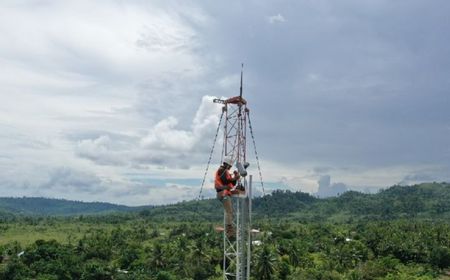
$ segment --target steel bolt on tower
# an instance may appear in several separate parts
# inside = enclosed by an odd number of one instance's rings
[[[238,170],[241,175],[241,183],[244,187],[246,191],[234,191],[232,196],[233,212],[233,226],[236,230],[235,241],[228,238],[225,229],[223,235],[224,248],[223,275],[223,279],[229,279],[246,280],[250,279],[251,241],[251,222],[252,176],[249,176],[249,180],[246,179],[247,171],[244,169],[248,166],[246,154],[247,149],[246,145],[247,135],[247,117],[249,113],[247,106],[247,102],[242,96],[242,71],[241,78],[240,95],[225,100],[215,99],[214,102],[224,104],[222,109],[225,115],[223,146],[223,157],[232,157],[236,163]],[[224,228],[226,228],[225,219],[225,212],[224,215]]]

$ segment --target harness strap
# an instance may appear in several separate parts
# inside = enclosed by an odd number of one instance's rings
[[[216,187],[216,192],[218,192],[218,193],[228,189],[228,187],[226,186],[218,186],[220,187]]]

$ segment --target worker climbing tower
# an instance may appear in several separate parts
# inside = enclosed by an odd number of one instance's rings
[[[251,251],[251,222],[252,176],[247,176],[247,168],[249,164],[247,161],[247,123],[249,115],[249,110],[247,106],[247,102],[242,95],[242,90],[243,70],[241,74],[240,92],[239,96],[232,97],[224,100],[216,98],[213,102],[223,104],[222,112],[225,117],[223,128],[223,146],[222,157],[232,158],[238,171],[241,176],[237,185],[236,189],[232,191],[233,217],[233,226],[235,230],[235,234],[232,238],[227,236],[225,229],[223,233],[223,258],[223,279],[229,279],[246,280],[250,279]],[[224,215],[224,228],[226,228],[225,221],[225,212]]]
[[[224,208],[224,222],[223,227],[217,227],[217,230],[223,232],[223,280],[249,280],[251,267],[251,243],[252,185],[252,175],[248,175],[247,169],[249,166],[247,155],[247,132],[250,132],[263,195],[265,195],[263,180],[257,151],[247,102],[243,97],[243,71],[241,70],[240,90],[239,95],[226,99],[214,99],[214,102],[223,105],[222,112],[216,132],[206,168],[201,185],[198,200],[202,199],[202,193],[203,189],[214,152],[215,145],[221,128],[223,129],[223,139],[221,164],[225,158],[232,161],[240,175],[235,188],[231,190],[231,199],[233,211],[232,231],[228,231],[226,220],[227,215]],[[225,115],[225,120],[222,124]]]

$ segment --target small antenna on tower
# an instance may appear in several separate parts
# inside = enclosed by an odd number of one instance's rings
[[[241,74],[240,89],[240,98],[242,98],[242,92],[243,76],[243,69],[244,65],[242,62],[241,67]]]

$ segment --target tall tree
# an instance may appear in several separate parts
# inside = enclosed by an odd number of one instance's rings
[[[275,263],[276,259],[273,252],[269,247],[270,246],[265,245],[260,253],[257,258],[256,266],[255,270],[256,270],[257,279],[262,280],[267,280],[274,279],[275,275]]]

